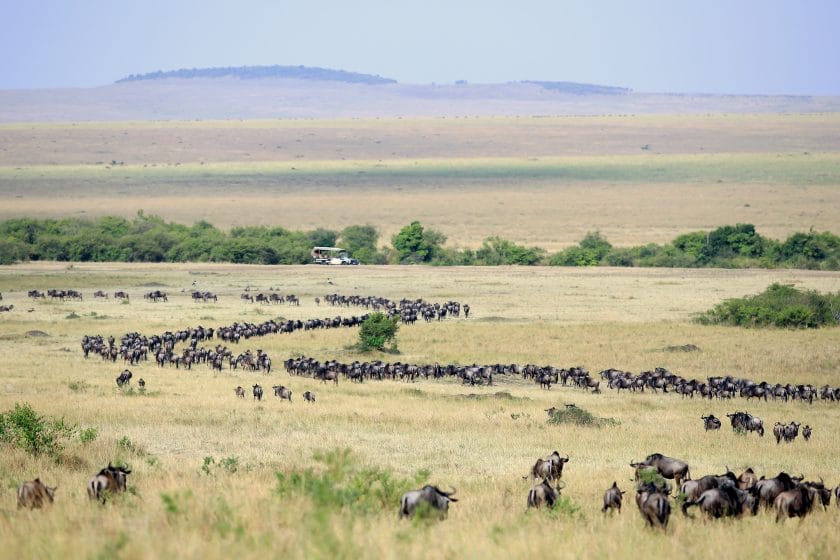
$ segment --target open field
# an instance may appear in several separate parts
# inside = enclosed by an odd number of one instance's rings
[[[810,229],[838,231],[840,223],[832,209],[840,206],[840,141],[834,132],[840,124],[838,114],[812,115],[751,115],[434,119],[373,119],[306,121],[229,121],[0,125],[0,218],[118,215],[132,217],[138,210],[187,224],[203,219],[223,228],[239,225],[281,225],[290,229],[342,228],[348,225],[369,223],[379,228],[383,245],[404,225],[415,219],[448,235],[451,246],[477,247],[492,234],[553,251],[577,242],[589,231],[599,230],[613,243],[620,246],[667,242],[684,232],[742,222],[756,225],[760,233],[777,238]]]
[[[146,393],[119,391],[113,381],[124,365],[83,358],[78,346],[82,334],[156,333],[195,325],[214,326],[279,317],[306,318],[362,313],[316,305],[313,297],[333,293],[462,301],[472,305],[471,317],[400,328],[400,355],[381,355],[384,360],[423,363],[527,363],[586,366],[594,373],[611,366],[637,372],[661,365],[689,378],[730,374],[771,381],[840,385],[840,331],[756,331],[695,325],[689,318],[725,298],[758,292],[774,281],[822,291],[840,291],[840,273],[780,271],[374,267],[273,267],[206,265],[72,265],[45,263],[0,268],[0,291],[15,310],[0,315],[0,412],[27,401],[39,412],[99,431],[95,441],[69,443],[60,464],[3,447],[0,456],[0,538],[8,557],[245,557],[429,558],[465,558],[558,556],[589,558],[681,555],[686,558],[830,558],[840,544],[836,526],[840,508],[818,509],[803,521],[775,525],[772,514],[717,524],[674,514],[666,535],[646,530],[633,502],[630,462],[657,451],[687,459],[694,477],[749,467],[772,476],[782,469],[833,485],[840,483],[836,452],[840,412],[837,404],[684,400],[672,395],[593,393],[555,386],[548,392],[522,379],[497,376],[495,387],[465,387],[452,380],[326,385],[282,372],[281,360],[301,354],[344,361],[373,358],[348,349],[357,335],[353,328],[277,335],[241,342],[234,351],[263,349],[275,360],[272,375],[212,370],[200,363],[189,372],[144,363],[130,369],[148,382]],[[419,524],[397,520],[398,504],[389,502],[369,513],[348,509],[330,516],[301,494],[278,496],[276,472],[322,466],[311,458],[316,451],[350,448],[356,466],[387,471],[398,481],[428,469],[428,481],[459,489],[447,521]],[[815,427],[812,441],[776,446],[771,437],[738,436],[726,426],[718,433],[703,433],[700,415],[745,409],[764,419],[765,426],[795,419]],[[529,482],[522,479],[536,458],[557,450],[572,457],[563,474],[570,505],[556,513],[524,512]],[[136,491],[104,507],[89,504],[83,486],[109,459],[130,463],[129,485]],[[59,487],[56,504],[48,511],[20,512],[13,507],[16,483],[37,476]],[[599,428],[548,425],[543,409],[569,402],[618,424]],[[298,294],[301,307],[245,305],[238,297],[243,289]],[[291,386],[295,401],[235,399],[234,386]],[[29,302],[27,289],[81,288],[84,302]],[[628,493],[621,516],[601,516],[601,494],[615,479]],[[95,289],[130,291],[131,304],[92,300]],[[218,304],[194,304],[188,295],[192,285],[219,293]],[[157,288],[170,293],[170,303],[145,303],[141,294]],[[693,343],[701,352],[667,353],[663,347]],[[306,389],[318,394],[315,406],[301,401]]]

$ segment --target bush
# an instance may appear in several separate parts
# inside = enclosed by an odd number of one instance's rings
[[[702,324],[717,324],[747,327],[812,328],[835,325],[840,322],[840,293],[821,294],[815,291],[798,290],[791,285],[783,285],[775,283],[758,295],[727,300],[697,317],[696,321]]]
[[[29,404],[15,404],[14,409],[0,414],[0,441],[26,451],[35,456],[44,454],[58,460],[64,447],[64,442],[72,438],[76,430],[75,426],[66,424],[63,419],[57,419],[40,416],[35,412]]]
[[[572,424],[580,426],[592,426],[597,427],[617,425],[618,421],[612,418],[598,418],[588,411],[580,407],[570,405],[563,408],[555,410],[547,422],[554,425],[567,424]]]
[[[391,350],[396,350],[396,334],[399,328],[398,321],[399,317],[388,318],[384,313],[372,313],[362,324],[359,333],[359,346],[362,351],[379,350],[384,350],[385,344],[392,341]]]

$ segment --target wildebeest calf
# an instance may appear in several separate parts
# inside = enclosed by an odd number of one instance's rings
[[[622,491],[617,487],[617,482],[614,481],[613,485],[604,493],[603,502],[603,512],[605,513],[609,510],[618,510],[619,514],[621,511],[623,493],[626,493]]]
[[[243,387],[239,386],[238,385],[235,389],[235,393],[237,397],[245,399],[245,391]]]
[[[44,505],[53,504],[56,487],[50,488],[43,484],[38,477],[32,481],[25,482],[18,488],[17,495],[17,505],[18,509],[25,507],[31,509],[40,508]]]
[[[309,391],[306,391],[303,395],[304,400],[311,403],[315,403],[316,399],[315,394]]]
[[[262,387],[258,384],[254,384],[252,388],[253,394],[253,398],[256,400],[261,401],[263,395],[263,391]]]

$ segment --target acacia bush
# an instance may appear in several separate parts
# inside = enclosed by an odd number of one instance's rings
[[[742,298],[729,299],[695,318],[700,324],[717,324],[748,327],[812,328],[840,324],[840,292],[824,294],[811,290],[799,290],[792,286],[775,283],[759,294]]]

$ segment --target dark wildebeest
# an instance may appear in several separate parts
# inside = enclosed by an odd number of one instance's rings
[[[145,387],[146,381],[142,378],[141,377],[138,381],[138,387],[139,385],[140,389],[144,389]]]
[[[621,511],[623,493],[626,493],[622,491],[617,487],[617,482],[614,481],[613,485],[604,493],[603,500],[603,512],[605,513],[609,510],[618,510],[619,514]]]
[[[253,394],[253,399],[261,401],[263,394],[263,390],[261,386],[259,384],[255,384],[252,388]]]
[[[748,512],[755,515],[758,507],[758,502],[750,492],[737,488],[734,482],[728,480],[719,487],[706,490],[695,499],[686,499],[682,505],[682,511],[684,515],[688,515],[687,511],[689,507],[698,506],[704,513],[713,518],[732,516],[737,516]]]
[[[783,492],[794,489],[803,479],[804,475],[797,478],[792,477],[788,474],[784,472],[780,472],[777,476],[771,479],[766,479],[763,477],[755,484],[755,491],[758,497],[760,504],[768,508],[772,506],[777,496]]]
[[[668,524],[671,508],[668,495],[666,491],[652,483],[648,483],[637,489],[636,502],[643,519],[647,522],[650,527],[658,527],[662,529],[666,529]]]
[[[807,424],[803,427],[802,434],[805,441],[809,441],[812,434],[812,428],[808,425]]]
[[[87,490],[89,498],[99,500],[104,504],[108,495],[124,492],[126,488],[127,475],[132,472],[123,466],[115,467],[109,463],[108,467],[104,468],[90,480]]]
[[[538,459],[531,470],[531,476],[535,479],[546,479],[550,481],[556,478],[562,478],[563,467],[569,460],[569,456],[564,458],[560,456],[558,451],[555,450],[547,459]]]
[[[737,484],[737,479],[734,473],[727,468],[727,472],[722,475],[707,475],[695,480],[688,480],[682,483],[680,490],[686,497],[686,501],[697,500],[701,494],[708,490],[721,487],[728,483],[735,485]]]
[[[776,422],[773,428],[773,432],[776,443],[779,444],[784,434],[785,425],[780,422]]]
[[[437,487],[430,485],[426,485],[422,489],[410,491],[404,494],[401,499],[400,517],[411,517],[417,508],[423,506],[437,510],[441,518],[445,518],[448,512],[449,503],[458,501],[458,499],[452,497],[456,491],[444,492]]]
[[[819,499],[825,511],[830,504],[832,489],[827,488],[821,478],[820,482],[803,482],[804,485],[814,489],[816,491],[816,495]]]
[[[721,428],[721,421],[713,415],[710,414],[709,416],[705,416],[701,417],[704,422],[704,427],[706,431],[713,430],[717,430]]]
[[[31,509],[40,508],[44,505],[53,504],[56,487],[50,488],[43,484],[38,477],[32,481],[25,482],[18,488],[17,495],[17,505],[18,509],[25,507]]]
[[[127,384],[130,384],[130,380],[132,377],[132,372],[126,369],[116,378],[116,382],[119,387],[122,387]]]
[[[316,402],[315,398],[315,394],[309,391],[306,391],[303,395],[304,400],[311,403],[315,403]]]
[[[799,484],[795,488],[781,492],[774,500],[773,504],[777,512],[776,519],[777,523],[789,517],[799,517],[803,518],[812,510],[817,493],[816,489],[805,484]]]
[[[245,398],[245,391],[243,387],[239,386],[238,385],[235,389],[235,393],[237,397],[244,398]]]
[[[291,390],[281,385],[277,386],[273,386],[274,394],[275,397],[279,397],[281,400],[284,399],[289,400],[287,401],[292,402],[292,394]]]
[[[553,487],[548,479],[543,479],[541,483],[533,486],[529,491],[527,499],[527,508],[540,508],[545,505],[552,509],[560,496],[561,486]]]
[[[659,474],[667,479],[674,479],[676,488],[680,488],[682,481],[690,479],[689,465],[683,461],[665,456],[660,453],[655,453],[650,455],[642,463],[630,463],[630,466],[636,469],[652,467],[656,469]]]

